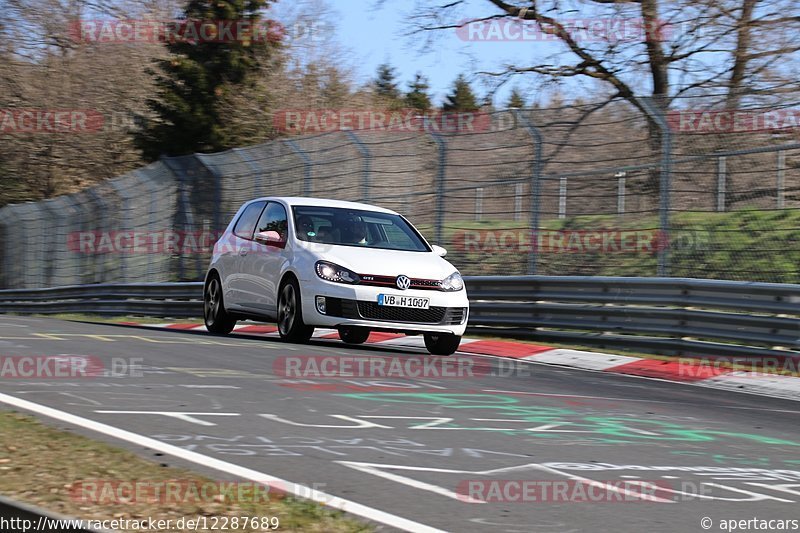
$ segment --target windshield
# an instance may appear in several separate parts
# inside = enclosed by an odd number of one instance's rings
[[[414,228],[399,215],[365,210],[316,206],[293,206],[296,233],[298,240],[327,244],[406,251],[428,252],[431,250]]]

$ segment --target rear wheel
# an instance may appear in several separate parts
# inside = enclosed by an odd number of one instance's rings
[[[338,333],[341,340],[346,343],[351,344],[362,344],[367,340],[370,334],[370,330],[368,328],[348,326],[343,326],[338,328]]]
[[[219,334],[227,334],[231,332],[236,324],[236,320],[225,310],[221,283],[218,276],[214,275],[209,278],[204,290],[204,320],[207,330],[212,333]]]
[[[290,279],[281,286],[279,293],[278,308],[278,328],[280,337],[285,341],[297,343],[303,343],[308,341],[313,334],[314,328],[310,326],[305,325],[303,319],[299,285],[295,279]]]
[[[431,333],[429,334],[424,334],[425,345],[429,352],[434,355],[448,356],[454,353],[458,349],[461,340],[461,336],[450,334]]]

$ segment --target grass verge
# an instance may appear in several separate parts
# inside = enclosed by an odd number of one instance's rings
[[[316,504],[291,498],[237,497],[233,502],[218,498],[168,498],[176,501],[162,502],[152,498],[135,498],[130,501],[116,501],[87,502],[81,482],[104,480],[123,482],[142,481],[153,483],[179,480],[182,486],[205,486],[216,481],[184,469],[163,466],[107,444],[45,425],[30,416],[16,412],[0,411],[0,493],[15,500],[35,505],[55,513],[90,520],[106,520],[117,519],[140,520],[150,518],[176,521],[181,518],[207,517],[209,521],[216,517],[277,517],[280,523],[278,530],[286,531],[332,532],[336,533],[373,531],[371,527],[335,511]],[[266,529],[237,528],[236,531],[262,531]],[[181,531],[174,527],[162,531]],[[131,529],[120,529],[120,531],[142,531]]]

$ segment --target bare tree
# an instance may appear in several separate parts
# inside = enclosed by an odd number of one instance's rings
[[[534,24],[539,35],[547,36],[559,45],[557,51],[549,54],[542,42],[518,43],[530,51],[532,60],[503,64],[484,74],[503,83],[516,76],[530,74],[550,80],[572,79],[590,82],[589,87],[601,89],[606,99],[623,98],[642,111],[638,96],[654,96],[665,109],[682,96],[710,97],[710,103],[736,107],[747,99],[763,102],[765,93],[771,97],[797,91],[800,86],[796,74],[800,44],[795,37],[800,28],[800,7],[795,0],[679,0],[670,2],[658,0],[534,0],[526,1],[486,0],[486,12],[477,15],[469,11],[465,0],[455,0],[434,6],[421,2],[412,15],[418,31],[464,30],[471,24],[481,24],[488,30],[493,25]],[[637,26],[642,30],[631,38],[619,38],[609,29],[605,37],[592,28],[593,23],[613,29],[614,21],[627,29]]]

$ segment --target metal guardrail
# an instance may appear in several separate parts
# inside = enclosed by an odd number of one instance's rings
[[[800,357],[800,285],[673,278],[487,276],[467,278],[467,286],[471,304],[469,330],[495,335],[614,349],[625,349],[679,356]]]
[[[110,530],[91,529],[87,527],[78,527],[79,520],[46,511],[38,507],[23,503],[0,496],[0,518],[5,518],[5,523],[11,526],[2,530],[6,532],[21,531],[49,531],[95,533],[114,533]]]
[[[800,357],[800,285],[670,278],[646,278],[547,276],[481,276],[466,278],[471,305],[469,331],[497,336],[685,356],[707,355]],[[181,318],[202,316],[202,283],[171,283],[69,286],[56,288],[0,291],[0,313],[84,313],[108,315],[137,315]]]

